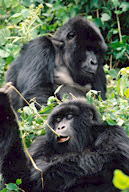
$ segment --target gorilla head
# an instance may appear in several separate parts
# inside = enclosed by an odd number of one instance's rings
[[[73,81],[81,85],[85,85],[85,84],[94,82],[94,77],[98,72],[100,67],[101,69],[102,67],[103,60],[104,58],[104,54],[107,48],[107,47],[101,34],[99,30],[95,25],[95,24],[81,17],[76,17],[72,19],[71,19],[58,30],[54,37],[57,38],[63,42],[62,49],[62,59],[63,57],[64,64],[69,71],[73,79]]]
[[[97,124],[98,126],[101,122],[98,115],[97,111],[94,106],[87,104],[85,100],[81,99],[82,100],[75,100],[65,103],[62,104],[55,108],[49,117],[48,122],[48,123],[56,132],[59,136],[58,138],[56,135],[52,134],[50,129],[47,129],[48,138],[52,140],[54,140],[50,142],[54,143],[55,147],[54,146],[56,153],[73,152],[82,151],[92,144],[94,139],[93,134],[94,132],[93,127]]]

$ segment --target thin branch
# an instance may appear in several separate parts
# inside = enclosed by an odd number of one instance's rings
[[[60,137],[60,135],[58,135],[52,127],[48,124],[46,120],[43,119],[41,115],[37,112],[35,112],[39,118],[41,118],[43,121],[54,134],[58,137]],[[30,108],[34,111],[33,107],[31,105],[30,104],[23,96],[12,84],[11,86],[9,82],[8,85],[14,89],[20,96],[28,105],[29,106],[31,107]]]
[[[120,22],[118,14],[116,14],[117,22],[118,30],[119,34],[120,42],[122,42],[122,36],[121,31]],[[116,10],[117,12],[117,7]]]

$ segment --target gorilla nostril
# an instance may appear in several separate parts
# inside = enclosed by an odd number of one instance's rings
[[[97,63],[98,62],[92,59],[90,61],[91,66],[92,65],[96,65]]]
[[[59,130],[61,130],[65,128],[65,126],[64,126],[56,128]]]

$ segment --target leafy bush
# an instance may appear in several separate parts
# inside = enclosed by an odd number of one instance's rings
[[[97,107],[100,113],[102,118],[107,124],[112,125],[117,125],[125,127],[125,128],[128,134],[129,132],[129,120],[128,122],[129,116],[129,67],[125,68],[122,68],[118,73],[118,70],[113,70],[113,69],[109,71],[110,70],[105,69],[105,71],[107,74],[107,81],[108,85],[107,90],[107,99],[104,101],[101,100],[101,97],[99,97],[99,100],[96,99],[90,96],[93,95],[93,91],[90,91],[87,95],[87,101],[90,103],[94,103]]]
[[[21,179],[17,179],[16,181],[16,185],[15,183],[12,183],[6,184],[6,187],[0,191],[3,192],[12,192],[10,191],[14,192],[18,192],[22,191],[25,192],[23,190],[19,188],[19,186],[22,182]]]

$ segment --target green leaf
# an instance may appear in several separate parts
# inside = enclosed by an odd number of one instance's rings
[[[109,75],[113,78],[117,78],[118,71],[114,69],[110,69],[112,70],[108,71]]]
[[[118,59],[122,58],[123,55],[123,51],[119,52],[116,56],[116,59]]]
[[[12,0],[12,6],[13,8],[19,6],[19,0]]]
[[[6,63],[9,64],[14,60],[14,57],[9,55],[6,60]]]
[[[16,24],[19,23],[23,18],[21,13],[17,13],[13,15],[10,17],[10,18],[13,24],[14,23]]]
[[[113,12],[118,15],[122,14],[122,11],[118,10]]]
[[[125,12],[129,10],[129,3],[127,2],[121,2],[120,7],[121,9],[122,7],[122,11]]]
[[[124,120],[120,119],[117,120],[118,123],[116,123],[120,126],[122,126],[124,124]]]
[[[7,28],[2,28],[4,29],[0,29],[0,45],[4,45],[7,41],[9,39],[7,39],[10,35],[10,30]]]
[[[15,190],[20,188],[15,184],[13,183],[8,183],[10,184],[6,184],[6,188],[9,190]]]
[[[116,7],[120,5],[120,4],[119,0],[111,0],[114,6]]]
[[[113,34],[118,34],[118,29],[113,29]]]
[[[22,16],[24,19],[28,17],[30,15],[30,11],[27,9],[23,9],[21,12]]]
[[[1,58],[5,58],[9,56],[10,54],[8,51],[0,49],[0,56]]]
[[[105,14],[102,14],[101,20],[104,22],[105,21],[107,21],[111,19],[110,15],[107,14],[107,13],[103,13]]]
[[[4,4],[6,8],[7,8],[11,7],[12,3],[12,0],[4,0]]]
[[[113,183],[115,186],[117,188],[121,190],[123,190],[129,188],[129,176],[125,175],[121,170],[115,170],[114,173]]]
[[[7,192],[9,191],[5,188],[0,191],[1,192]]]
[[[23,182],[22,181],[21,179],[17,179],[16,182],[17,185],[19,185]]]
[[[129,88],[124,92],[124,94],[128,100],[129,96]]]
[[[34,112],[32,110],[29,106],[25,106],[24,108],[23,106],[23,111],[25,114],[30,115]]]
[[[16,18],[22,15],[20,14],[22,13],[17,13],[13,15],[12,14],[11,18]]]
[[[53,5],[49,3],[45,3],[47,7],[52,8],[53,8]]]
[[[128,74],[129,76],[129,67],[125,67],[127,68],[122,68],[120,71],[122,75],[124,74]]]
[[[114,120],[110,119],[106,119],[106,122],[110,125],[116,125],[116,122]]]

